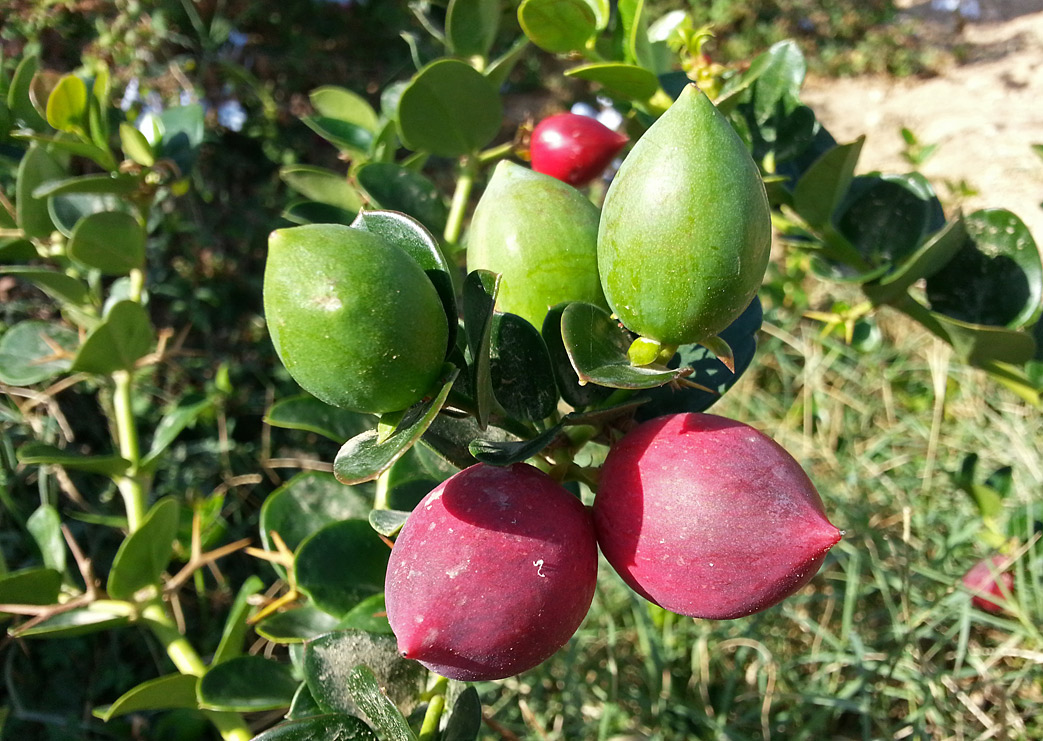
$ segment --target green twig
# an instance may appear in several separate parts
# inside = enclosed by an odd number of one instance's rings
[[[116,433],[120,455],[131,464],[129,468],[116,482],[123,499],[130,533],[136,531],[143,521],[147,504],[147,491],[138,469],[141,460],[138,432],[131,405],[131,386],[132,380],[130,371],[121,370],[111,373],[115,385],[113,399]]]
[[[437,737],[442,714],[445,707],[445,695],[448,685],[448,679],[439,676],[429,693],[430,697],[419,735],[417,741],[434,741]]]
[[[456,245],[460,238],[467,209],[474,183],[477,167],[475,158],[468,156],[461,158],[459,173],[443,237],[446,243],[450,245]]]

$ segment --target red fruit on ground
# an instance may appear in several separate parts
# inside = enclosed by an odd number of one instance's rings
[[[627,137],[610,129],[591,117],[569,113],[561,113],[549,117],[541,121],[532,132],[530,143],[530,154],[532,167],[535,171],[549,175],[577,187],[588,184],[602,173],[628,141]]]
[[[975,593],[971,601],[975,607],[994,614],[1002,613],[1005,609],[1000,603],[1006,600],[1004,588],[1008,596],[1012,594],[1014,585],[1014,575],[1009,571],[1004,571],[1010,564],[1010,560],[1005,556],[999,554],[979,561],[964,575],[962,582],[965,587]]]
[[[670,611],[693,617],[727,619],[748,615],[774,605],[806,584],[816,573],[828,551],[843,534],[827,520],[820,497],[800,465],[776,442],[748,425],[714,415],[690,413],[663,416],[638,425],[608,452],[593,508],[595,526],[602,552],[624,581],[642,596]]]
[[[428,494],[410,514],[392,550],[385,583],[387,614],[403,657],[414,659],[444,677],[467,681],[497,679],[515,675],[543,662],[566,643],[579,626],[590,607],[597,579],[597,547],[589,510],[557,482],[534,467],[521,463],[504,468],[479,463],[451,477]]]

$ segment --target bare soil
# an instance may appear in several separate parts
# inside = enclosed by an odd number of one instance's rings
[[[907,172],[915,168],[902,156],[907,147],[900,133],[903,127],[911,130],[922,144],[939,144],[935,153],[918,168],[934,185],[941,199],[951,209],[960,206],[966,211],[989,207],[1004,207],[1022,217],[1043,249],[1043,160],[1030,149],[1032,144],[1043,144],[1043,0],[979,0],[981,18],[961,22],[955,14],[932,10],[930,0],[904,2],[904,12],[919,19],[923,33],[934,42],[948,46],[954,58],[962,60],[930,79],[899,79],[868,77],[841,79],[808,79],[802,97],[839,142],[851,141],[863,133],[867,135],[858,171]],[[960,182],[977,192],[969,197],[961,197]]]

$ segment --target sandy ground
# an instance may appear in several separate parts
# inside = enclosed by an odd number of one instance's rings
[[[953,66],[938,77],[927,79],[856,78],[839,80],[808,80],[802,97],[839,142],[848,142],[864,132],[867,136],[858,171],[908,172],[913,168],[902,156],[905,145],[899,130],[908,127],[922,143],[939,145],[934,155],[919,168],[931,181],[945,204],[952,209],[960,201],[946,184],[964,181],[978,193],[961,201],[966,211],[987,207],[1003,207],[1015,212],[1029,226],[1038,245],[1043,249],[1043,160],[1031,150],[1031,144],[1043,144],[1043,0],[980,0],[981,18],[959,25],[951,13],[932,11],[928,0],[906,3],[906,11],[923,19],[925,32],[963,49],[967,62]]]

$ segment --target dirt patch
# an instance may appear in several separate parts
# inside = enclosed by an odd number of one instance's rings
[[[1043,0],[978,0],[981,15],[975,19],[933,9],[930,2],[908,3],[905,12],[921,20],[924,33],[938,43],[949,44],[954,57],[965,60],[931,79],[852,78],[836,80],[809,79],[802,97],[837,140],[846,143],[864,132],[867,136],[858,171],[907,172],[915,168],[902,156],[907,147],[900,133],[905,126],[924,144],[938,144],[936,152],[918,169],[931,180],[949,211],[960,205],[967,211],[988,207],[1004,207],[1022,217],[1043,249],[1043,161],[1031,149],[1032,144],[1043,144]],[[977,192],[968,196],[961,183]]]

